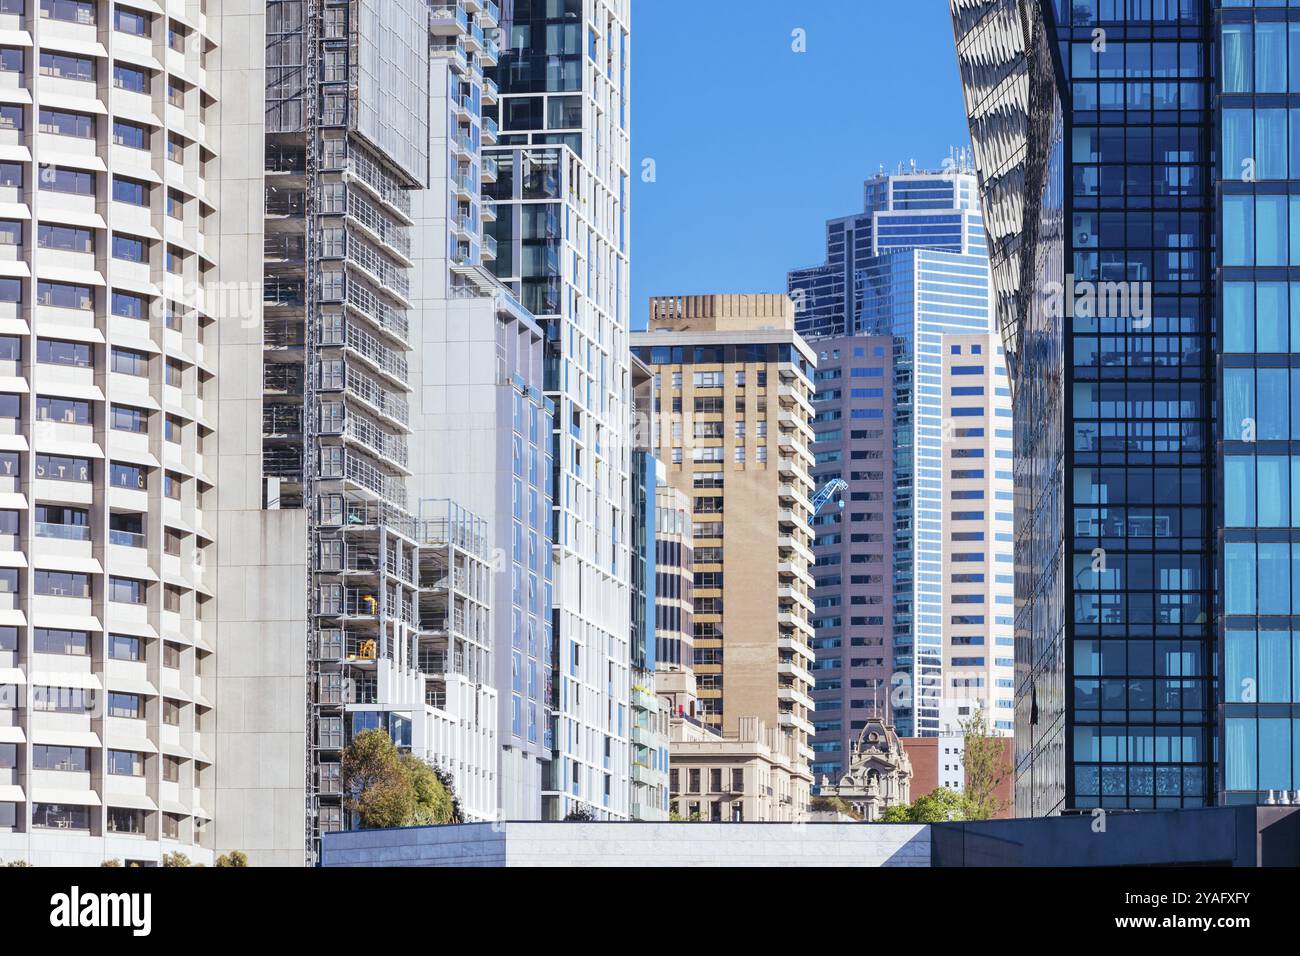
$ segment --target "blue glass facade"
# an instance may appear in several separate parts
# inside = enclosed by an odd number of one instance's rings
[[[1220,415],[1218,464],[1223,506],[1218,536],[1221,579],[1219,630],[1222,664],[1222,765],[1220,790],[1226,803],[1264,803],[1277,791],[1300,787],[1300,574],[1300,498],[1300,460],[1292,456],[1300,436],[1300,282],[1300,165],[1300,4],[1223,2],[1210,37],[1220,49],[1216,106],[1218,126],[1217,213],[1221,260],[1218,279],[1220,335],[1218,360]]]
[[[789,273],[787,290],[796,303],[796,329],[817,348],[821,339],[845,334],[892,336],[893,557],[890,714],[900,736],[925,736],[939,733],[943,675],[944,608],[943,541],[944,408],[942,386],[942,336],[947,333],[991,331],[989,268],[975,176],[955,170],[941,173],[909,172],[875,177],[865,184],[863,213],[827,222],[827,264]],[[842,719],[837,727],[826,721],[824,746],[844,731]],[[834,596],[819,588],[816,595],[820,607],[833,606]],[[818,445],[819,460],[834,453],[822,443]],[[820,471],[818,483],[835,476],[832,472]],[[1002,545],[1010,559],[1011,542]],[[827,553],[819,561],[838,557]]]
[[[1288,257],[1287,66],[1292,11],[1282,2],[1233,4],[1180,0],[954,0],[957,47],[992,244],[999,317],[1016,388],[1017,566],[1017,812],[1030,815],[1096,807],[1150,808],[1261,801],[1291,773],[1289,485]],[[1270,700],[1258,696],[1266,666]],[[1098,294],[1086,303],[1075,294],[1084,287]]]

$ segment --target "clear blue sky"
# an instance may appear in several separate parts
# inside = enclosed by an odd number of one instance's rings
[[[915,159],[919,167],[938,168],[951,147],[968,144],[947,0],[803,0],[634,0],[633,17],[631,271],[632,327],[643,329],[649,295],[785,291],[785,272],[824,260],[824,220],[860,210],[863,180],[880,169]],[[792,51],[794,29],[806,31],[806,53]],[[654,159],[656,182],[642,181],[644,159]]]

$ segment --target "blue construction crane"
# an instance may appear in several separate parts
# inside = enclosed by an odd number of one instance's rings
[[[843,492],[848,486],[846,481],[841,478],[835,478],[826,484],[816,495],[811,502],[812,509],[810,518],[818,514],[822,507],[834,496]],[[838,503],[841,510],[844,506],[842,496]]]

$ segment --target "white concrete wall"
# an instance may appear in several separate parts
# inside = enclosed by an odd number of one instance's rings
[[[696,823],[514,823],[490,824],[335,833],[325,837],[323,860],[324,866],[627,866],[631,867],[734,866],[779,867],[832,866],[876,867],[887,866],[929,867],[931,858],[931,835],[929,826],[908,824],[718,824]]]

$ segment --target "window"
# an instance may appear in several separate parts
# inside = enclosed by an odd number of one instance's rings
[[[94,693],[80,688],[74,688],[43,686],[33,686],[32,691],[32,709],[43,712],[84,714],[93,711],[95,699]]]
[[[114,462],[110,466],[110,484],[115,487],[126,488],[133,490],[145,490],[147,486],[146,472],[142,467]]]
[[[180,613],[184,589],[169,584],[164,586],[163,595],[163,610],[175,613]]]
[[[61,654],[66,657],[86,657],[90,652],[90,633],[83,631],[65,631],[50,627],[37,627],[31,642],[39,654]]]
[[[33,744],[32,749],[32,764],[34,770],[45,770],[67,772],[87,772],[89,768],[89,749],[84,747]]]
[[[141,320],[148,319],[148,299],[142,296],[124,292],[114,291],[111,298],[111,308],[114,315]]]
[[[149,35],[150,20],[148,16],[119,6],[114,9],[114,27],[116,31],[136,36],[145,36]]]
[[[37,361],[40,363],[85,368],[93,367],[92,347],[87,343],[42,338],[37,340]]]
[[[72,227],[51,225],[43,223],[37,227],[37,244],[39,248],[71,252],[94,253],[93,235],[90,230]]]
[[[39,132],[93,140],[95,136],[95,118],[90,115],[59,110],[42,108],[39,113]]]
[[[0,72],[11,72],[22,73],[24,69],[24,51],[20,49],[11,47],[0,48]]]
[[[36,417],[38,421],[58,422],[67,424],[88,425],[93,422],[90,403],[86,401],[46,396],[38,396],[36,403]]]
[[[24,110],[22,106],[7,105],[0,105],[0,129],[19,131],[24,130]]]
[[[183,432],[183,420],[177,416],[169,414],[165,416],[164,425],[164,439],[170,443],[181,444]]]
[[[111,354],[112,359],[111,366],[112,371],[138,377],[147,377],[149,356],[144,353],[122,348],[114,347]]]
[[[144,834],[146,814],[143,810],[114,807],[109,807],[107,813],[107,828],[110,833]]]
[[[79,57],[70,55],[42,52],[40,56],[39,71],[41,75],[81,81],[93,82],[95,78],[94,71],[94,61],[89,58]]]
[[[144,776],[144,759],[143,754],[136,752],[109,749],[107,753],[106,765],[108,774],[126,776]]]
[[[146,70],[134,68],[120,63],[115,63],[113,68],[114,86],[125,91],[139,93],[149,93],[149,74]]]
[[[141,652],[142,648],[141,640],[136,637],[118,634],[110,634],[108,640],[108,654],[111,659],[129,661],[138,661],[142,660]]]
[[[95,196],[95,173],[87,171],[51,166],[42,166],[38,180],[40,189],[51,191],[86,196]]]
[[[138,206],[145,207],[149,205],[149,187],[146,183],[123,177],[113,177],[112,198],[117,201]]]
[[[139,695],[119,692],[108,691],[107,716],[130,719],[141,719],[144,715],[144,709],[142,699]]]
[[[91,461],[87,459],[37,454],[35,464],[35,477],[39,479],[66,481],[88,482],[92,480]]]
[[[110,422],[110,429],[142,434],[147,432],[149,415],[149,411],[128,406],[113,405],[111,409]]]
[[[90,830],[90,812],[87,806],[41,803],[34,803],[32,814],[32,823],[34,827],[58,829]]]
[[[40,0],[40,18],[60,20],[87,25],[94,25],[96,21],[95,14],[95,6],[93,0]]]
[[[112,602],[140,605],[147,604],[147,583],[140,580],[114,576],[109,577],[108,600]]]
[[[179,500],[182,496],[183,484],[183,479],[175,473],[169,471],[164,473],[164,495],[168,498],[175,500]]]
[[[112,239],[112,254],[114,258],[137,263],[143,263],[147,261],[147,247],[145,241],[133,237],[115,234]]]
[[[135,149],[147,150],[150,146],[150,134],[148,129],[141,125],[120,120],[115,120],[113,128],[113,143]]]
[[[37,287],[37,303],[43,306],[92,311],[94,304],[93,290],[89,287],[72,284],[40,281]]]
[[[181,721],[181,705],[176,701],[169,699],[164,699],[162,705],[162,715],[163,723],[172,726],[179,726]],[[341,726],[339,736],[341,737]],[[341,746],[341,739],[338,745]]]
[[[89,574],[38,569],[34,573],[34,590],[37,595],[85,598],[91,597],[91,584]]]

